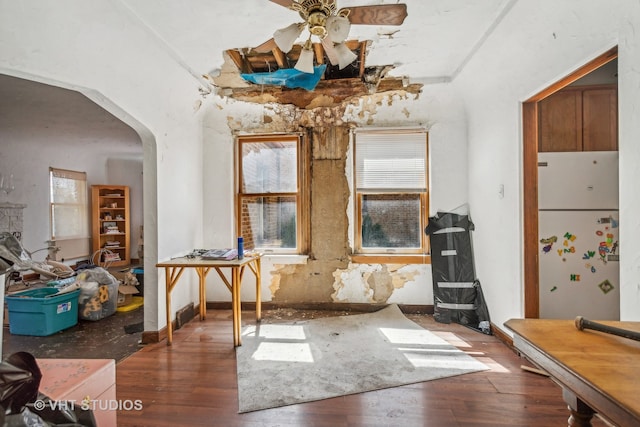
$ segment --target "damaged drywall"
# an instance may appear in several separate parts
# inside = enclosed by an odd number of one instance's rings
[[[330,278],[335,270],[346,268],[349,262],[347,203],[349,199],[349,188],[345,174],[346,154],[349,143],[349,127],[343,126],[314,127],[309,132],[312,147],[311,162],[311,195],[310,218],[311,222],[310,239],[311,243],[309,257],[306,264],[295,265],[293,273],[288,269],[286,275],[280,274],[278,279],[278,289],[273,295],[273,301],[288,302],[310,301],[329,302],[332,291]]]
[[[396,289],[400,289],[410,282],[423,275],[418,266],[412,265],[376,264],[374,265],[350,263],[346,269],[334,271],[334,278],[332,300],[336,302],[387,303]]]
[[[387,109],[396,103],[400,104],[417,99],[420,91],[386,90],[382,92],[352,97],[337,103],[335,93],[316,92],[311,94],[302,90],[288,90],[290,98],[305,98],[303,107],[287,102],[273,102],[275,90],[264,91],[249,100],[253,104],[263,102],[261,114],[256,114],[255,108],[243,110],[230,108],[227,117],[227,125],[233,133],[257,133],[302,132],[310,144],[310,159],[309,176],[310,250],[304,262],[283,263],[276,257],[268,257],[263,264],[268,270],[262,272],[269,293],[262,298],[279,303],[339,302],[388,303],[398,291],[416,293],[416,286],[406,287],[418,280],[426,283],[426,265],[415,265],[355,264],[351,261],[350,228],[351,191],[348,170],[351,129],[357,125],[373,123],[379,109]],[[407,109],[398,108],[398,123],[405,123],[408,115]],[[223,99],[217,105],[219,109],[227,109],[222,102],[238,102],[237,91],[233,97]],[[340,93],[340,84],[334,82],[336,91]]]
[[[297,117],[297,123],[308,127],[307,133],[311,142],[311,247],[307,263],[291,265],[274,265],[269,286],[272,302],[347,302],[386,303],[396,290],[402,288],[423,273],[416,265],[403,269],[403,265],[359,265],[350,262],[348,202],[351,194],[346,174],[350,127],[339,118],[343,111],[326,108],[303,113]],[[288,111],[284,116],[291,115],[293,111]]]
[[[314,90],[290,89],[283,86],[264,84],[249,84],[240,77],[240,70],[229,55],[224,53],[225,63],[217,76],[204,76],[216,86],[216,91],[219,96],[246,102],[261,104],[276,103],[282,105],[293,105],[301,109],[311,110],[321,107],[338,107],[352,101],[357,101],[360,97],[391,92],[418,95],[422,89],[422,84],[411,84],[407,77],[390,77],[387,73],[395,67],[390,65],[366,67],[363,77],[330,79],[321,79]]]

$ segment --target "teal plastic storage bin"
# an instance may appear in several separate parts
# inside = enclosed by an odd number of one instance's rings
[[[6,296],[9,318],[9,329],[11,334],[38,336],[46,336],[76,325],[78,321],[78,298],[80,289],[57,295],[58,289],[52,288],[40,288],[21,292]]]

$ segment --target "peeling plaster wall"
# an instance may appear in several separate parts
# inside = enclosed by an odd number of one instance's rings
[[[329,126],[318,123],[321,127],[314,127],[310,133],[312,147],[311,164],[311,248],[308,261],[289,274],[281,276],[279,290],[273,294],[273,300],[280,302],[301,302],[305,301],[324,302],[330,301],[331,288],[327,280],[336,269],[343,268],[347,265],[349,252],[347,235],[348,221],[346,209],[349,198],[349,189],[345,173],[345,162],[349,139],[349,129],[345,126],[332,126],[333,121],[331,115],[322,115]]]
[[[205,201],[205,246],[225,246],[233,244],[234,156],[234,134],[242,133],[304,132],[311,142],[311,207],[311,248],[308,256],[264,256],[262,264],[261,296],[263,300],[286,303],[330,302],[347,303],[384,303],[433,304],[433,297],[430,265],[356,264],[350,262],[353,228],[350,131],[351,127],[408,127],[423,126],[429,130],[430,178],[431,187],[430,196],[431,213],[435,212],[434,207],[453,209],[467,201],[466,152],[466,125],[463,110],[456,94],[447,84],[427,86],[419,96],[400,91],[381,93],[354,99],[339,106],[303,110],[287,105],[271,104],[267,98],[265,104],[251,103],[216,97],[206,101],[205,146],[206,182],[216,182]],[[231,295],[215,275],[209,275],[207,289],[208,301],[229,301]],[[255,299],[255,283],[248,274],[241,290],[243,300],[250,301]]]
[[[334,292],[331,296],[334,302],[381,303],[388,303],[396,290],[401,289],[417,279],[421,279],[422,274],[417,266],[411,265],[379,264],[371,265],[350,263],[347,269],[336,270],[333,274],[335,280],[333,284]]]

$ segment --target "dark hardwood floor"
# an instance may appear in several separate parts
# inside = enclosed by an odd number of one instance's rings
[[[431,316],[410,314],[406,316],[489,366],[491,370],[394,388],[242,414],[238,414],[235,352],[232,343],[231,310],[209,310],[205,321],[193,320],[174,333],[173,345],[168,347],[165,341],[147,346],[117,364],[117,396],[119,400],[141,400],[142,410],[118,411],[118,427],[147,426],[161,427],[190,426],[297,426],[403,426],[566,426],[569,413],[562,399],[560,388],[547,377],[521,369],[521,365],[532,366],[494,336],[488,336],[456,324],[445,325],[435,322]],[[341,314],[335,312],[303,311],[281,309],[263,311],[263,322],[271,323]],[[243,326],[255,322],[253,312],[243,310]],[[607,426],[602,420],[593,418],[593,426]]]
[[[143,310],[141,308],[128,312],[117,312],[110,316],[98,321],[79,320],[75,326],[48,336],[38,336],[12,335],[7,325],[3,332],[3,343],[2,352],[4,358],[15,352],[22,351],[29,352],[37,358],[105,358],[120,361],[138,350],[142,333],[141,329],[132,331],[128,329],[143,321]]]

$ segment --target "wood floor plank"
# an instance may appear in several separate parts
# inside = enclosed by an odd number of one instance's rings
[[[523,370],[519,367],[527,362],[493,336],[486,335],[456,324],[445,325],[435,322],[430,315],[406,315],[412,320],[488,365],[490,370],[404,386],[242,414],[238,414],[236,363],[230,310],[208,310],[206,320],[195,319],[174,332],[173,346],[167,346],[165,341],[149,345],[117,364],[116,390],[118,399],[142,400],[142,411],[118,411],[118,427],[209,426],[282,426],[354,427],[371,426],[435,426],[439,427],[488,426],[566,426],[569,414],[562,399],[560,388],[549,378]],[[273,323],[302,319],[309,320],[308,314],[293,309],[284,316],[280,308],[277,314],[263,311],[263,323]],[[255,316],[253,312],[243,312],[243,326],[254,324]],[[600,419],[593,419],[593,426],[606,426]],[[328,312],[325,316],[345,314]]]

